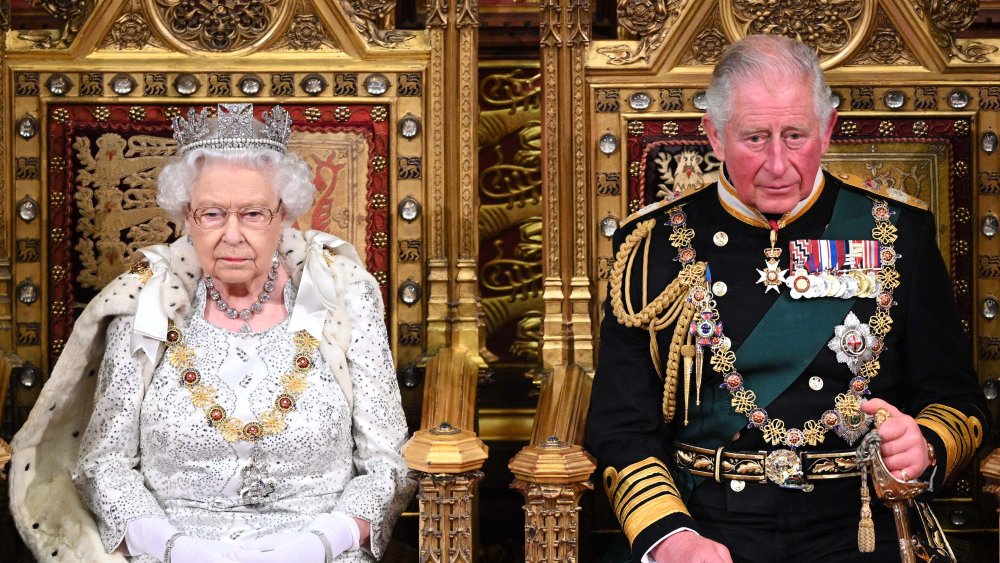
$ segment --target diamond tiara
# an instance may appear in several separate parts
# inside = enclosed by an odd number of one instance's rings
[[[174,139],[179,143],[178,154],[182,155],[199,148],[208,148],[225,151],[230,150],[269,149],[283,154],[287,152],[287,146],[291,131],[292,120],[290,114],[280,106],[274,106],[271,111],[262,113],[263,122],[253,118],[253,104],[245,103],[219,103],[217,109],[217,117],[209,118],[209,107],[196,112],[193,108],[189,110],[187,119],[179,116],[173,118]]]

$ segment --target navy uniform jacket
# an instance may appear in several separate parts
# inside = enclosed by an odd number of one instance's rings
[[[934,489],[971,458],[988,421],[988,411],[971,364],[970,353],[955,312],[949,277],[937,246],[935,220],[928,211],[889,200],[897,214],[896,267],[901,277],[891,312],[894,321],[880,357],[881,371],[870,383],[871,397],[881,398],[915,418],[937,453]],[[618,321],[606,301],[601,331],[600,351],[587,426],[586,447],[599,461],[598,471],[636,560],[664,535],[681,527],[698,528],[684,504],[685,493],[682,475],[671,476],[671,444],[684,418],[683,398],[678,399],[677,414],[669,425],[662,416],[663,382],[650,358],[650,333],[645,328],[627,328]],[[629,219],[615,235],[615,252],[640,221],[656,218],[647,258],[640,252],[631,267],[631,299],[640,308],[643,282],[649,300],[678,276],[677,250],[670,244],[667,211],[682,203],[689,227],[694,229],[697,260],[708,262],[712,282],[723,281],[729,290],[715,301],[726,333],[736,351],[779,295],[756,283],[765,261],[763,250],[769,246],[769,231],[743,222],[722,207],[715,184]],[[847,391],[852,372],[824,345],[805,371],[765,408],[772,418],[782,418],[788,427],[799,427],[833,407],[835,395]],[[782,248],[781,269],[789,268],[789,240],[820,239],[830,219],[839,190],[859,190],[826,173],[817,198],[806,211],[779,231],[777,247]],[[805,493],[754,482],[738,495],[725,487],[728,509],[753,512],[779,511],[788,497]],[[713,449],[721,445],[732,451],[774,450],[757,430],[744,428],[726,444],[695,444]],[[711,353],[706,350],[702,399],[727,390],[719,388],[721,377],[708,366]],[[831,430],[821,444],[801,450],[840,451],[852,448]],[[785,328],[784,338],[795,339],[797,330],[809,322],[809,299],[801,299],[802,316]],[[874,299],[857,299],[851,311],[865,324],[875,309]],[[857,499],[858,478],[843,478],[816,486],[847,487]],[[672,328],[658,332],[661,364],[665,364]],[[713,243],[713,235],[720,230],[729,236],[724,247]],[[811,376],[822,377],[822,390],[813,390],[808,383]],[[853,524],[856,530],[858,505],[854,503],[843,511],[854,515]],[[744,373],[746,388],[754,389],[754,374]],[[692,386],[690,419],[698,417]],[[826,330],[831,339],[839,321]],[[871,239],[869,230],[856,238]],[[772,343],[779,350],[782,338]]]

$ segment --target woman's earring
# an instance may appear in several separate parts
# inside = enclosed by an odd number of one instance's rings
[[[187,243],[193,246],[193,240],[190,235],[186,235],[186,239]]]

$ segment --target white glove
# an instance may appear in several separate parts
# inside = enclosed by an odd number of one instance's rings
[[[209,540],[185,535],[181,535],[174,540],[169,553],[171,563],[225,563],[229,561],[239,561],[248,560],[256,555],[252,550],[221,541]],[[179,532],[167,519],[148,517],[134,520],[127,525],[125,536],[126,545],[130,555],[146,554],[161,561],[166,561],[167,542]]]
[[[242,542],[241,546],[250,550],[264,552],[259,556],[240,557],[241,563],[265,563],[275,561],[293,561],[303,563],[324,563],[335,558],[344,552],[356,550],[359,546],[360,532],[353,518],[342,512],[334,512],[330,514],[322,514],[317,517],[307,526],[306,531],[277,533]]]

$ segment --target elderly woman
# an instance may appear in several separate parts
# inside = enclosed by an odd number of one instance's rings
[[[71,477],[94,517],[104,550],[144,561],[183,563],[204,561],[295,562],[369,561],[380,556],[411,489],[399,451],[407,433],[377,286],[349,244],[322,232],[301,233],[287,226],[311,206],[316,193],[302,158],[285,152],[292,122],[279,106],[256,121],[248,104],[222,105],[215,120],[204,111],[173,121],[180,159],[166,166],[159,177],[159,205],[182,222],[188,235],[172,244],[142,250],[147,260],[110,284],[83,313],[48,386],[86,378],[87,371],[97,371],[93,413],[79,441],[78,462]],[[47,415],[34,412],[14,445],[41,459],[39,418]],[[37,529],[44,525],[86,537],[55,517],[33,528],[20,516],[21,529],[38,555]],[[103,357],[80,360],[88,346],[101,348]]]

